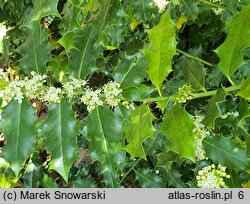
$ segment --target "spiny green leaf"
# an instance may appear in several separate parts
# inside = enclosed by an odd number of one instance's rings
[[[220,57],[220,61],[218,65],[221,70],[226,76],[230,76],[231,75],[244,63],[242,54],[242,50],[247,47],[250,46],[250,37],[249,39],[250,31],[250,5],[244,8],[243,8],[239,15],[234,19],[228,23],[227,28],[228,28],[227,32],[227,36],[226,39],[223,44],[218,47],[215,51],[218,55]]]
[[[106,46],[109,44],[114,45],[119,45],[119,43],[123,40],[124,32],[124,18],[126,14],[125,13],[122,7],[121,2],[120,0],[100,0],[99,3],[100,3],[100,7],[93,21],[93,23],[99,34],[98,43],[99,45]]]
[[[182,176],[183,175],[176,170],[171,167],[167,168],[160,167],[159,170],[161,174],[165,179],[167,181],[168,187],[171,187],[182,188],[186,187],[184,183],[183,183],[181,178]]]
[[[40,187],[42,182],[41,179],[42,177],[43,179],[44,174],[42,170],[42,166],[38,164],[36,165],[33,163],[28,163],[25,167],[25,172],[23,176],[22,177],[25,189],[26,188],[38,188]]]
[[[221,136],[207,136],[203,141],[203,145],[206,152],[209,158],[210,158],[214,161],[213,162],[226,165],[226,166],[235,170],[246,170],[250,168],[250,158],[246,156],[248,155],[246,153],[246,149],[241,147],[236,144],[229,138]]]
[[[166,151],[162,152],[156,155],[157,157],[157,167],[161,167],[165,169],[170,169],[170,165],[171,166],[173,162],[180,162],[180,158],[178,154],[174,152],[170,151]]]
[[[131,113],[130,118],[132,123],[124,127],[128,144],[124,149],[133,157],[140,157],[146,159],[146,155],[142,146],[142,143],[149,137],[154,138],[154,128],[152,124],[152,119],[153,121],[154,117],[150,111],[148,106],[144,105],[142,105],[138,107]]]
[[[17,50],[22,56],[22,58],[17,62],[19,63],[18,67],[22,70],[26,72],[29,72],[34,71],[38,73],[44,73],[46,72],[45,65],[50,56],[50,52],[52,48],[48,42],[47,39],[47,34],[46,34],[44,29],[42,29],[39,21],[33,21],[26,25],[22,28],[24,32],[25,36],[25,41]]]
[[[100,7],[98,11],[97,15],[94,21],[94,23],[97,27],[98,30],[102,32],[105,30],[106,26],[115,24],[113,25],[119,24],[121,18],[125,16],[125,12],[123,10],[121,3],[121,1],[119,0],[113,1],[115,0],[100,0],[99,3],[100,3]]]
[[[40,21],[41,19],[41,18],[52,15],[55,16],[60,17],[60,14],[58,12],[57,7],[59,0],[33,0],[34,7],[33,8],[31,12],[27,17],[27,22],[32,21]]]
[[[126,34],[123,23],[121,23],[117,25],[110,25],[106,28],[104,32],[106,34],[101,35],[101,37],[99,39],[98,43],[102,45],[103,46],[109,46],[118,47],[124,40],[125,32]]]
[[[249,128],[250,120],[250,115],[244,117],[239,121],[238,126],[240,128],[242,135],[243,135],[246,142],[247,148],[247,155],[249,155],[250,157],[250,126]]]
[[[198,61],[190,58],[183,58],[181,62],[181,72],[183,73],[185,80],[185,82],[193,86],[191,87],[198,90],[200,89],[204,90],[204,86],[206,70],[204,68]]]
[[[136,175],[136,179],[137,179],[141,188],[161,188],[165,187],[165,183],[163,178],[158,175],[156,175],[156,173],[149,169],[140,169],[135,171]]]
[[[78,35],[74,32],[72,31],[68,31],[70,32],[65,33],[62,37],[58,42],[59,43],[64,47],[66,51],[69,51],[71,49],[77,49],[76,45],[74,43],[74,39],[75,39],[80,36]]]
[[[114,114],[122,121],[124,125],[126,125],[130,123],[130,118],[129,118],[131,114],[132,110],[133,109],[128,109],[124,106],[120,104],[114,108]]]
[[[142,99],[147,98],[148,95],[152,93],[152,92],[156,89],[148,86],[142,85],[140,85],[136,87],[131,87],[124,90],[123,89],[122,96],[125,98],[129,100],[134,101]]]
[[[238,95],[243,98],[244,98],[249,101],[250,101],[250,77],[247,79],[246,79],[242,85],[240,90],[237,95]]]
[[[88,0],[86,4],[82,7],[82,8],[83,13],[86,17],[89,11],[91,13],[97,11],[100,6],[100,4],[98,0]]]
[[[64,36],[68,32],[73,32],[81,28],[81,24],[83,20],[83,15],[82,17],[80,5],[77,5],[70,1],[67,1],[64,7],[63,17],[62,17],[60,25],[60,33]]]
[[[98,48],[94,46],[98,36],[98,34],[94,27],[87,25],[83,30],[79,30],[77,34],[81,37],[75,38],[74,43],[77,49],[71,49],[68,51],[69,59],[69,65],[72,76],[73,75],[78,78],[83,78],[87,76],[89,74],[96,69],[94,65],[94,61],[96,58],[98,54]]]
[[[195,160],[195,146],[196,142],[193,133],[194,124],[192,119],[191,117],[180,104],[176,104],[170,111],[166,113],[163,121],[161,130],[163,133],[169,140],[171,144],[170,150],[179,154],[181,156],[179,157],[187,158],[193,161]]]
[[[213,128],[214,127],[215,119],[219,117],[221,113],[219,105],[221,103],[224,101],[225,101],[226,92],[222,89],[219,89],[215,95],[210,99],[208,103],[204,108],[204,109],[206,112],[204,120],[201,122],[204,124],[209,128]]]
[[[245,117],[246,116],[250,115],[250,105],[246,100],[242,99],[240,100],[242,101],[240,101],[237,109],[239,113],[239,119],[241,119]]]
[[[56,181],[46,174],[45,174],[42,180],[43,186],[46,188],[58,188],[58,183],[57,185]]]
[[[3,117],[1,121],[1,129],[8,143],[3,147],[3,155],[7,162],[9,162],[11,167],[16,175],[16,177],[21,169],[22,169],[25,162],[29,157],[34,150],[34,146],[36,141],[36,134],[35,125],[38,119],[35,115],[35,111],[33,107],[29,104],[25,98],[21,104],[15,101],[11,101],[6,108],[4,108],[2,113]]]
[[[242,3],[240,1],[236,0],[223,0],[223,4],[225,8],[226,9],[227,9],[235,15],[238,11],[237,12],[238,4]]]
[[[65,76],[69,70],[68,63],[67,59],[64,54],[60,54],[55,56],[51,59],[48,62],[48,67],[47,67],[50,72],[55,79],[60,82],[62,81],[64,75]]]
[[[135,86],[141,83],[143,79],[146,75],[147,63],[143,54],[141,53],[139,53],[133,56],[124,55],[121,59],[114,71],[113,74],[114,79],[122,85],[120,86],[124,89],[130,87]]]
[[[48,116],[46,121],[42,125],[41,129],[41,133],[45,138],[45,146],[48,151],[51,155],[51,159],[50,161],[49,168],[54,170],[58,172],[67,182],[68,180],[69,172],[72,165],[77,158],[77,151],[78,149],[76,140],[78,135],[77,127],[77,123],[73,112],[71,106],[71,104],[63,100],[60,104],[53,104],[48,106]]]
[[[149,67],[147,72],[151,81],[157,88],[159,90],[163,82],[172,70],[172,59],[176,52],[176,48],[175,25],[167,13],[162,15],[160,23],[156,26],[148,31],[149,38],[150,44],[144,51],[149,63]]]
[[[133,15],[139,22],[143,21],[145,22],[149,20],[149,19],[153,17],[153,14],[158,13],[157,8],[156,6],[151,3],[154,3],[150,0],[132,0],[131,3],[131,7],[129,8],[133,9]]]
[[[102,172],[104,176],[104,180],[107,187],[119,187],[120,185],[119,177],[119,173],[121,166],[125,160],[125,152],[121,149],[124,145],[124,137],[122,129],[122,125],[120,121],[108,108],[100,106],[101,107],[96,107],[96,109],[89,113],[87,120],[87,125],[88,131],[87,136],[89,140],[90,147],[89,148],[89,153],[93,161],[99,161],[102,165]]]
[[[198,2],[194,0],[180,0],[180,6],[179,4],[180,11],[182,15],[188,17],[190,19],[194,20],[198,18],[199,10],[197,4],[198,6]]]

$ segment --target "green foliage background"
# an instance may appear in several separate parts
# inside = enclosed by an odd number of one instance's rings
[[[89,80],[90,87],[98,87],[109,81],[114,80],[120,83],[123,90],[122,95],[125,99],[135,102],[136,106],[135,110],[127,109],[121,104],[114,108],[99,106],[89,114],[79,98],[64,100],[59,104],[48,104],[47,118],[42,120],[35,115],[35,110],[26,98],[21,105],[12,100],[3,110],[0,128],[7,142],[3,145],[0,166],[0,183],[1,187],[146,187],[197,187],[195,179],[197,173],[202,167],[212,163],[225,165],[231,177],[225,181],[228,187],[241,187],[248,182],[250,165],[250,114],[249,110],[250,92],[250,0],[223,0],[223,13],[216,16],[213,10],[219,6],[202,0],[181,0],[179,5],[173,5],[171,0],[162,14],[151,0],[0,0],[0,21],[9,27],[4,42],[0,64],[2,68],[12,67],[17,70],[21,76],[30,76],[30,72],[47,73],[50,78],[47,83],[59,87],[61,83],[66,81],[68,75]],[[193,134],[194,123],[190,115],[204,115],[203,123],[211,134],[202,142],[208,158],[198,162],[195,157],[195,138]],[[176,99],[181,98],[179,89],[186,83],[192,87],[193,95],[185,103],[179,104]],[[223,113],[239,111],[239,117],[222,119]],[[50,23],[45,21],[52,19]]]

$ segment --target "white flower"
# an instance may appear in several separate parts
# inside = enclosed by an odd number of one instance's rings
[[[63,84],[63,89],[69,98],[72,98],[75,94],[74,89],[75,89],[73,85],[69,82],[67,82]]]
[[[128,109],[130,109],[134,110],[135,108],[134,104],[131,102],[127,101],[123,101],[122,104],[124,106]]]
[[[227,175],[225,171],[226,171],[226,167],[219,164],[217,168],[216,167],[213,163],[212,165],[204,167],[199,171],[197,176],[196,177],[198,187],[205,188],[219,188],[224,186],[225,184],[223,177],[224,178],[230,178],[230,175]]]
[[[210,134],[210,133],[206,128],[201,122],[203,119],[203,117],[201,116],[194,116],[193,118],[194,124],[195,126],[193,130],[193,135],[194,133],[196,143],[195,156],[198,161],[205,159],[206,159],[206,152],[204,151],[202,143],[204,138]]]
[[[120,99],[114,98],[119,95],[122,91],[122,90],[118,88],[120,88],[120,84],[115,82],[109,81],[111,82],[109,82],[103,86],[103,90],[105,97],[105,103],[110,106],[112,107],[117,106],[120,101]]]
[[[81,88],[83,85],[83,87],[88,83],[84,80],[81,80],[76,78],[72,76],[70,76],[69,79],[71,80],[70,83],[72,85],[76,88]]]
[[[224,9],[225,8],[219,7],[219,6],[223,6],[223,1],[221,0],[208,0],[211,2],[218,5],[218,8],[216,5],[216,7],[212,7],[212,9],[216,16],[217,15],[221,15],[223,13]]]
[[[160,12],[162,12],[166,9],[165,8],[169,2],[168,0],[153,0],[157,7],[158,7]]]
[[[172,0],[171,3],[175,6],[181,5],[180,4],[180,0]]]
[[[84,80],[82,80],[72,77],[74,76],[70,76],[69,79],[71,80],[63,84],[63,88],[65,93],[66,93],[67,97],[72,98],[76,94],[75,91],[77,89],[79,89],[85,86],[88,83]]]
[[[176,99],[178,103],[186,103],[187,101],[188,100],[192,99],[193,94],[192,93],[193,90],[192,87],[186,84],[183,85],[183,86],[178,89],[178,93],[176,95]]]
[[[235,118],[239,116],[239,112],[237,111],[233,112],[228,112],[222,115],[221,116],[222,119],[225,119],[230,116],[236,117]]]
[[[61,90],[60,88],[56,88],[52,86],[51,86],[46,89],[41,91],[40,94],[40,100],[45,101],[43,102],[54,103],[59,103],[61,102],[60,98]]]
[[[46,87],[44,84],[45,80],[46,82],[47,75],[40,75],[32,71],[31,73],[32,77],[30,80],[28,77],[25,77],[24,80],[25,94],[28,98],[33,99],[39,97],[40,92]]]
[[[224,10],[223,8],[212,8],[212,9],[215,14],[216,16],[217,14],[217,16],[222,14]]]
[[[9,81],[8,72],[4,72],[2,68],[0,68],[0,79],[1,81],[5,81],[8,82]]]
[[[101,91],[102,90],[98,89],[94,91],[92,89],[88,88],[86,88],[86,92],[85,93],[81,98],[81,102],[83,102],[87,107],[87,109],[89,112],[95,109],[95,106],[98,105],[100,106],[103,105],[103,101],[99,99],[101,92]]]
[[[24,86],[24,84],[22,80],[18,81],[20,80],[12,80],[14,81],[10,81],[5,88],[5,90],[0,93],[1,97],[4,101],[8,102],[14,98],[14,99],[18,101],[18,103],[22,103],[22,100],[24,97],[22,90],[22,89]]]

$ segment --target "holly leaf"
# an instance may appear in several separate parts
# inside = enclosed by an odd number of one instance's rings
[[[23,168],[24,164],[29,157],[31,153],[35,150],[34,146],[36,141],[36,129],[35,129],[38,119],[35,114],[35,111],[33,107],[29,105],[27,99],[24,99],[21,104],[13,100],[3,110],[1,123],[0,124],[2,132],[7,140],[7,144],[3,148],[3,156],[7,162],[9,162],[11,167],[17,177],[21,169]]]
[[[196,142],[193,134],[193,130],[194,126],[192,118],[190,116],[181,105],[177,104],[170,111],[165,114],[161,129],[162,133],[168,138],[171,144],[170,149],[172,151],[177,153],[181,156],[179,157],[187,158],[193,161],[195,161],[195,148]]]
[[[178,188],[185,188],[186,186],[182,181],[181,179],[182,175],[181,173],[180,173],[176,170],[170,167],[169,168],[159,167],[160,174],[163,175],[163,176],[167,182],[168,186],[168,187],[173,188],[173,187]]]
[[[237,171],[240,170],[246,170],[250,168],[250,159],[247,155],[246,149],[241,147],[235,143],[230,138],[221,136],[207,136],[203,141],[203,145],[205,150],[208,157],[212,159],[214,163],[224,164],[228,167]]]
[[[119,187],[120,185],[119,173],[121,166],[125,161],[125,152],[121,149],[124,145],[124,137],[122,129],[122,124],[120,121],[108,108],[100,106],[101,107],[95,107],[97,108],[88,114],[87,121],[87,125],[88,131],[87,136],[89,140],[89,144],[90,144],[88,153],[89,153],[93,161],[99,161],[102,165],[102,172],[104,176],[104,180],[107,187]]]
[[[77,49],[71,49],[68,51],[70,71],[72,75],[78,78],[83,78],[85,77],[93,71],[97,69],[96,68],[94,64],[94,60],[97,58],[98,52],[97,48],[98,49],[95,45],[94,47],[96,41],[98,37],[98,34],[95,28],[89,25],[86,25],[83,30],[78,30],[80,31],[76,33],[79,37],[74,40],[74,43]]]
[[[246,142],[247,148],[247,155],[249,155],[250,157],[250,130],[249,126],[250,122],[250,115],[244,117],[239,121],[238,126],[240,129],[241,134],[243,135]]]
[[[148,137],[153,138],[154,138],[154,128],[152,124],[152,119],[153,121],[154,117],[150,111],[148,106],[144,105],[140,105],[142,106],[139,106],[132,112],[130,116],[131,122],[132,123],[124,127],[125,132],[128,145],[124,148],[131,156],[132,157],[138,157],[142,158],[146,160],[146,155],[142,146],[142,144]]]
[[[168,13],[164,13],[162,16],[159,24],[148,31],[150,43],[148,47],[144,49],[144,52],[148,61],[149,65],[147,72],[149,77],[152,82],[157,88],[159,91],[163,82],[172,70],[172,59],[176,52],[176,46],[175,25],[169,16]]]
[[[137,179],[141,188],[163,188],[165,187],[165,183],[163,178],[158,175],[156,175],[156,173],[149,169],[140,169],[135,171],[136,175],[136,179]]]
[[[136,86],[141,83],[143,79],[146,75],[147,63],[143,54],[142,53],[138,53],[138,54],[132,56],[126,55],[123,56],[118,64],[114,70],[113,75],[114,78],[116,82],[120,83],[122,89],[123,88],[124,89],[129,87]]]
[[[77,124],[74,113],[71,108],[71,104],[62,99],[61,104],[53,104],[48,106],[48,116],[46,121],[42,124],[41,129],[41,134],[45,139],[45,146],[47,150],[51,155],[51,159],[49,165],[49,169],[52,169],[58,172],[64,179],[67,183],[68,180],[70,169],[72,165],[77,158],[78,147],[77,146],[77,139],[78,133],[77,128]]]
[[[133,16],[140,22],[144,21],[145,22],[146,22],[152,18],[154,13],[155,14],[158,13],[158,10],[156,6],[154,5],[152,5],[152,1],[150,0],[138,0],[136,1],[132,0],[131,3],[131,7],[129,7],[133,9]]]
[[[69,67],[68,68],[68,63],[67,59],[64,54],[60,54],[53,57],[53,58],[48,61],[48,67],[47,67],[50,72],[55,79],[60,82],[63,80],[63,76],[64,76],[68,73]]]
[[[30,14],[27,17],[26,23],[27,21],[28,25],[30,21],[40,21],[41,19],[42,18],[48,16],[55,16],[60,17],[60,15],[58,11],[57,7],[59,0],[49,0],[51,1],[45,0],[34,0],[32,1],[34,5],[32,10]]]
[[[79,38],[79,35],[72,31],[65,33],[62,37],[58,42],[60,44],[65,48],[66,52],[67,52],[71,49],[76,49],[77,51],[77,48],[75,44],[74,43],[74,38],[75,40],[78,36]]]
[[[102,32],[105,30],[108,25],[118,25],[121,20],[125,15],[125,13],[122,7],[121,2],[121,1],[106,0],[102,0],[98,2],[100,6],[98,11],[97,12],[95,20],[93,22],[96,26],[99,31]]]
[[[28,73],[32,71],[34,71],[38,73],[45,73],[46,71],[45,67],[46,63],[46,62],[50,57],[50,51],[52,50],[52,46],[48,43],[47,38],[48,37],[44,29],[42,29],[39,21],[31,21],[33,22],[28,22],[30,23],[21,28],[24,31],[25,39],[24,43],[19,47],[18,47],[17,51],[22,55],[22,57],[18,62],[18,67],[22,70]]]
[[[92,13],[98,10],[100,6],[100,4],[98,0],[88,0],[88,1],[82,8],[82,9],[84,16],[87,16],[88,12]]]
[[[140,105],[142,106],[138,106],[131,114],[130,117],[131,123],[128,125],[124,127],[125,131],[126,137],[128,144],[124,149],[133,157],[140,157],[146,160],[146,155],[142,146],[142,143],[149,137],[154,138],[154,128],[152,124],[152,121],[154,118],[153,114],[150,112],[149,107],[145,105]]]
[[[246,100],[250,101],[250,76],[249,78],[245,80],[241,86],[240,90],[237,95],[241,97],[246,99]]]
[[[193,86],[191,87],[197,90],[205,90],[204,86],[206,70],[204,68],[201,64],[201,63],[196,60],[190,58],[186,58],[186,57],[182,59],[180,64],[181,68],[181,72],[182,72],[186,83],[187,83]]]
[[[153,88],[148,86],[142,85],[140,85],[136,87],[131,87],[124,90],[123,89],[122,96],[125,98],[129,100],[134,101],[147,98],[147,96],[153,92],[154,90],[155,92],[155,88]]]
[[[22,177],[25,189],[26,188],[38,188],[40,187],[42,183],[41,178],[43,178],[44,174],[42,170],[43,170],[42,166],[38,164],[30,163],[28,163],[25,167],[25,172],[23,176]]]
[[[247,47],[250,46],[250,38],[248,37],[250,34],[250,5],[249,5],[244,8],[241,11],[239,15],[227,24],[227,35],[226,39],[215,51],[218,55],[220,59],[218,66],[223,73],[228,77],[230,76],[244,63],[242,54],[242,50]]]
[[[58,185],[55,180],[48,175],[46,174],[44,174],[44,176],[42,180],[43,186],[45,188],[58,188]]]
[[[219,89],[215,95],[210,99],[208,103],[204,108],[205,112],[206,112],[205,117],[202,122],[205,125],[209,128],[213,128],[215,123],[215,119],[219,117],[221,115],[220,104],[221,103],[225,101],[226,93],[223,89]]]
[[[93,21],[94,26],[98,31],[99,33],[98,44],[104,46],[108,45],[109,43],[112,45],[117,45],[123,40],[124,32],[124,24],[125,22],[123,21],[126,14],[125,13],[121,4],[121,1],[106,0],[103,0],[99,1],[100,6],[95,18]]]
[[[180,0],[180,3],[179,8],[182,15],[188,17],[188,18],[193,20],[197,19],[199,12],[198,5],[197,1],[193,0]]]
[[[71,33],[81,28],[81,21],[83,21],[83,17],[81,11],[80,5],[74,4],[73,2],[69,1],[67,1],[64,7],[63,15],[61,16],[63,16],[60,23],[60,33],[63,35],[63,39],[66,34],[68,38],[69,36],[68,32],[69,33]],[[74,38],[72,38],[71,40],[72,42]],[[73,37],[72,34],[70,35]],[[60,41],[62,41],[61,39]]]

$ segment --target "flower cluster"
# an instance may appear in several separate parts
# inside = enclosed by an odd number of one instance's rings
[[[205,159],[206,159],[206,154],[203,148],[202,143],[204,138],[210,134],[210,133],[206,128],[201,122],[203,119],[203,117],[201,116],[194,116],[193,119],[195,127],[194,126],[193,133],[195,137],[196,143],[195,156],[198,161]]]
[[[101,88],[96,90],[93,90],[89,88],[86,89],[86,93],[81,97],[81,101],[85,104],[87,105],[87,109],[89,112],[93,110],[94,109],[96,105],[101,105],[105,104],[112,107],[116,106],[122,101],[118,98],[117,97],[122,91],[120,88],[120,84],[110,81]]]
[[[212,165],[204,167],[199,171],[197,176],[196,177],[197,182],[197,186],[203,188],[217,188],[224,187],[225,185],[224,178],[230,178],[230,174],[229,176],[226,172],[226,167],[219,164],[217,168],[216,167],[213,163]]]
[[[175,6],[181,5],[180,4],[180,0],[171,0],[171,3]]]
[[[221,118],[223,119],[225,119],[230,116],[236,117],[235,118],[239,116],[239,112],[237,111],[233,112],[228,112],[222,115]]]
[[[216,16],[217,15],[221,15],[223,13],[224,9],[223,7],[222,9],[223,3],[223,1],[221,0],[210,0],[210,2],[211,2],[218,5],[218,7],[213,7],[212,9]]]
[[[166,9],[165,8],[169,2],[168,0],[153,0],[157,7],[158,7],[160,12],[162,12]]]
[[[176,6],[180,5],[180,0],[153,0],[153,1],[158,8],[159,8],[159,12],[163,12],[168,4],[171,2],[174,6]]]
[[[86,86],[87,82],[88,81],[78,79],[73,77],[74,76],[70,76],[69,79],[69,81],[65,82],[63,85],[64,92],[69,98],[73,98],[77,93],[76,93],[78,89],[82,89],[81,88]]]
[[[82,102],[87,105],[87,109],[89,112],[93,110],[94,110],[96,105],[103,105],[103,101],[100,99],[100,95],[102,91],[101,89],[93,90],[89,88],[86,88],[86,92],[81,98],[81,102]]]
[[[17,101],[19,102],[17,103],[22,103],[23,98],[26,96],[27,98],[34,99],[38,99],[45,102],[54,103],[58,103],[60,102],[60,98],[61,90],[54,87],[49,87],[44,84],[46,81],[47,75],[41,75],[34,72],[31,72],[32,77],[30,78],[26,77],[22,79],[21,77],[17,76],[13,80],[9,80],[1,91],[0,96],[4,101],[8,102],[13,99]]]
[[[178,92],[176,96],[175,96],[178,103],[186,103],[188,99],[189,100],[192,99],[193,96],[192,91],[193,91],[192,87],[186,84],[183,85],[183,86],[178,89]]]
[[[112,107],[117,106],[120,101],[120,99],[116,99],[115,97],[119,95],[122,91],[120,88],[120,84],[119,84],[115,82],[110,82],[106,84],[103,87],[103,91],[105,96],[105,100],[106,104],[110,105]]]
[[[41,75],[31,71],[31,78],[27,77],[23,78],[16,76],[13,80],[9,80],[8,73],[0,70],[0,79],[6,83],[1,84],[0,91],[0,98],[7,103],[13,99],[21,103],[25,96],[30,99],[37,99],[43,102],[50,103],[60,103],[62,98],[72,98],[78,95],[81,95],[81,100],[87,107],[87,111],[92,111],[96,105],[105,105],[113,107],[118,105],[119,103],[123,104],[127,108],[134,108],[133,103],[126,101],[122,101],[118,98],[122,91],[120,88],[120,84],[115,82],[109,82],[102,87],[95,90],[92,89],[87,86],[87,81],[75,78],[73,76],[69,76],[69,81],[62,83],[62,88],[58,88],[53,86],[46,86],[46,80],[48,76],[45,74]]]

